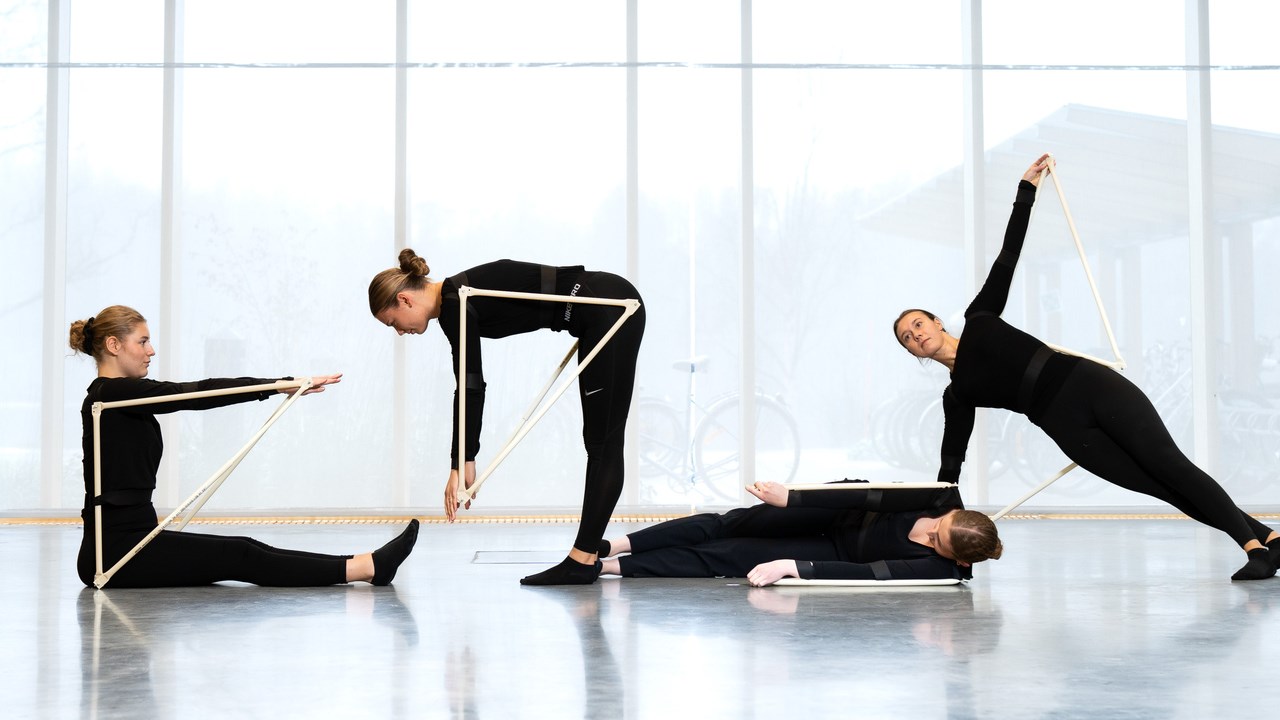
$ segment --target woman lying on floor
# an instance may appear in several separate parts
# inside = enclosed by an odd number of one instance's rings
[[[602,574],[629,577],[745,577],[755,586],[769,585],[782,578],[878,580],[972,578],[971,564],[1000,557],[1003,549],[993,522],[984,514],[964,509],[956,487],[933,490],[789,490],[779,483],[758,482],[746,489],[766,504],[716,514],[708,513],[671,520],[601,544]]]

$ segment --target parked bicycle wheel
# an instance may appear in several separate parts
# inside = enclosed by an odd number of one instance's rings
[[[694,459],[697,479],[718,496],[736,504],[742,500],[740,424],[740,397],[730,396],[715,403],[699,424],[695,434]],[[755,453],[756,479],[787,483],[793,479],[798,468],[800,447],[797,427],[793,418],[783,403],[771,397],[756,394]]]
[[[636,426],[639,460],[639,472],[642,477],[652,477],[679,473],[688,443],[682,419],[677,412],[660,399],[649,398],[638,401],[633,420]]]

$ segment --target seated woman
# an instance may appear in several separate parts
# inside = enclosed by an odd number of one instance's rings
[[[790,490],[776,482],[758,482],[746,489],[767,504],[735,509],[723,514],[701,514],[668,521],[601,544],[602,573],[630,577],[745,577],[755,586],[769,585],[784,577],[874,580],[972,578],[971,564],[1000,557],[1003,549],[993,522],[984,514],[964,509],[956,487],[931,490]]]
[[[79,578],[89,587],[95,580],[95,501],[102,506],[103,569],[111,567],[159,524],[152,498],[163,448],[162,430],[154,415],[182,410],[201,410],[270,397],[275,391],[238,394],[112,409],[100,415],[101,497],[94,498],[92,405],[99,403],[272,383],[276,380],[251,378],[213,379],[187,383],[159,382],[145,379],[151,357],[155,355],[146,321],[135,309],[113,305],[87,320],[71,323],[69,340],[72,350],[95,357],[98,375],[90,384],[82,407],[85,491],[84,532],[77,563]],[[372,553],[339,556],[278,549],[250,538],[162,531],[107,581],[110,588],[196,586],[225,581],[239,581],[266,586],[321,586],[357,581],[388,585],[417,540],[418,522],[415,518],[399,536]],[[341,374],[314,377],[306,394],[323,391],[325,386],[339,382]]]

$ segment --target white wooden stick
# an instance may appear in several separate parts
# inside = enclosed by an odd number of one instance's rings
[[[901,579],[879,580],[853,579],[805,579],[788,577],[781,579],[772,584],[779,586],[808,587],[905,587],[944,586],[961,584],[961,580],[953,578],[933,579]]]
[[[1123,370],[1126,366],[1124,359],[1111,361],[1106,360],[1084,353],[1079,352],[1051,343],[1044,343],[1049,347],[1059,352],[1077,357],[1109,367],[1118,371]]]
[[[538,407],[576,352],[579,344],[576,340],[547,382],[536,396],[524,413],[521,415],[520,422],[509,437],[503,447],[512,443],[516,435],[524,428],[527,421]]]
[[[458,502],[464,504],[473,498],[483,483],[549,410],[611,339],[624,322],[640,308],[638,299],[618,299],[489,290],[464,286],[459,288],[459,340],[460,346],[458,376],[458,452],[457,469],[459,481]],[[580,362],[543,407],[529,420],[522,420],[516,431],[470,488],[465,487],[466,426],[465,419],[466,353],[467,341],[466,327],[467,319],[466,304],[470,296],[482,296],[550,302],[560,302],[616,306],[623,308],[623,313],[587,356]],[[548,385],[552,385],[572,356],[573,350],[566,357]],[[545,388],[533,406],[538,406],[546,392]]]
[[[108,570],[103,571],[102,524],[102,505],[95,503],[95,587],[100,589],[130,560],[164,529],[189,508],[195,507],[177,528],[181,530],[220,486],[271,426],[312,384],[310,377],[297,380],[205,391],[199,391],[121,401],[101,402],[92,404],[95,498],[101,497],[101,458],[100,417],[103,410],[107,409],[164,403],[203,398],[293,388],[298,388],[273,413],[267,421],[241,449],[155,528]]]
[[[305,381],[310,387],[310,378],[305,378],[301,380],[287,380],[257,385],[200,391],[126,400],[97,403],[104,409],[108,409],[155,404],[160,404],[177,401],[229,395],[285,389],[301,387]]]
[[[217,479],[192,507],[179,520],[175,530],[182,530],[216,492],[266,432],[302,394],[302,391],[310,387],[310,381],[308,378],[298,391],[292,394],[281,403],[259,430],[242,449],[237,455],[228,460],[218,472],[214,474]]]
[[[789,490],[805,491],[814,490],[890,490],[913,489],[939,489],[957,487],[953,483],[937,482],[860,482],[842,483],[838,482],[825,484],[818,483],[808,484],[786,484],[782,486]]]
[[[1118,369],[1123,369],[1125,364],[1110,324],[1090,267],[1066,199],[1054,158],[1050,156],[1047,163],[1048,167],[1040,172],[1042,179],[1047,175],[1051,175],[1055,189],[1063,209],[1065,218],[1082,263],[1086,278],[1094,298],[1104,328],[1118,365]],[[1105,361],[1097,361],[1107,365],[1116,366]]]
[[[992,516],[992,520],[999,520],[1011,511],[1025,502],[1071,471],[1079,466],[1073,462],[1065,467],[1053,476],[1044,481],[1037,486],[1009,505]]]

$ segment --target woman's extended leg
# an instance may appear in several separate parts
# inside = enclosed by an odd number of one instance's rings
[[[633,393],[636,364],[645,325],[645,312],[642,306],[618,330],[578,378],[583,415],[583,436],[587,454],[583,505],[580,526],[569,557],[559,565],[521,580],[525,585],[584,584],[594,582],[597,575],[596,552],[623,487],[625,466],[623,454],[626,422]],[[586,330],[579,333],[579,362],[597,346],[623,311],[612,306],[582,305],[574,309]],[[604,297],[639,297],[626,280],[598,272],[587,285],[584,281],[583,296]]]
[[[648,555],[668,548],[702,547],[723,540],[746,538],[766,539],[771,541],[797,539],[808,540],[822,535],[844,514],[844,510],[824,508],[780,508],[762,504],[746,508],[736,508],[723,514],[706,513],[679,518],[654,525],[632,533],[617,541],[611,541],[606,557],[625,552]],[[605,560],[602,572],[619,575],[618,559]],[[667,563],[677,562],[686,567],[686,560],[660,560],[654,562]]]
[[[177,587],[206,585],[221,581],[241,581],[263,586],[282,587],[324,586],[359,580],[387,584],[416,542],[418,524],[414,519],[402,534],[375,552],[357,556],[329,555],[277,548],[252,538],[167,531],[162,532],[116,573],[108,583],[108,587]],[[116,551],[115,556],[120,557],[124,552]]]
[[[1270,529],[1238,508],[1221,486],[1181,453],[1148,398],[1135,386],[1119,374],[1092,363],[1082,362],[1072,373],[1039,423],[1062,450],[1082,467],[1119,486],[1165,501],[1198,521],[1225,532],[1247,551],[1257,550],[1274,535]],[[1257,565],[1245,575],[1274,574],[1274,563],[1268,573],[1251,554],[1250,565]]]
[[[780,559],[795,558],[813,561],[840,560],[834,540],[821,536],[794,538],[730,538],[681,547],[668,547],[645,552],[637,552],[610,561],[610,571],[617,564],[616,573],[626,577],[744,577],[755,565]]]

